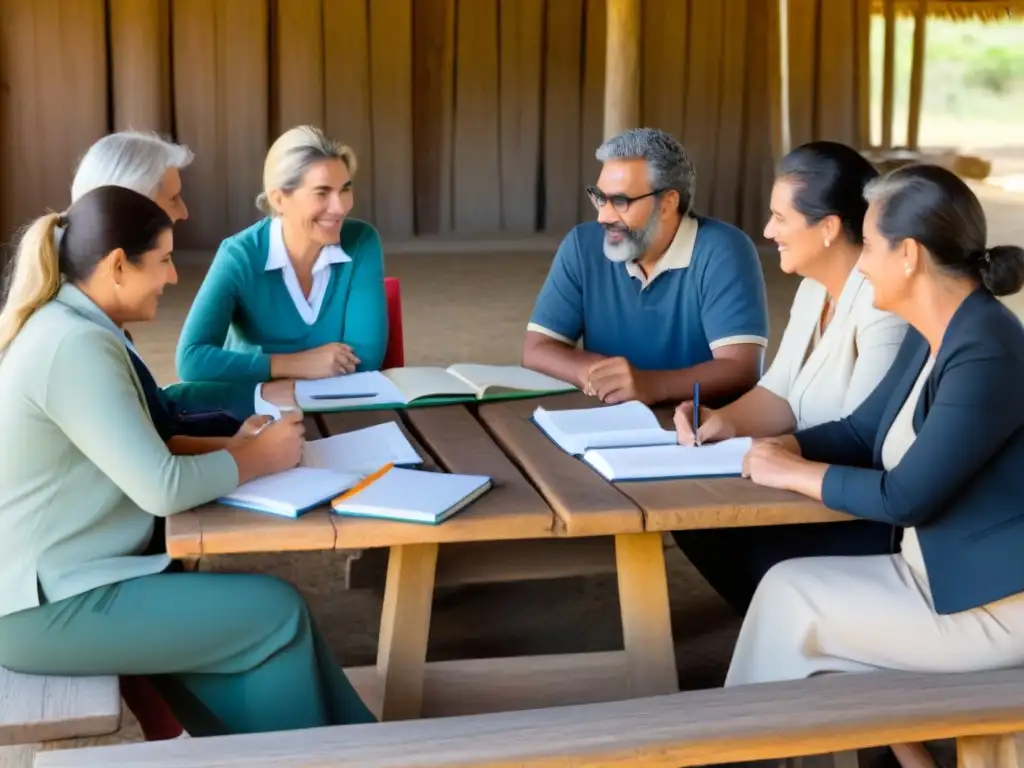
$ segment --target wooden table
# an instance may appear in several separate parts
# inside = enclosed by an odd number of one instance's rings
[[[595,406],[595,400],[576,394],[534,400],[389,411],[346,412],[306,416],[309,437],[326,436],[389,420],[398,422],[430,468],[491,476],[493,489],[460,514],[437,526],[342,517],[321,509],[292,520],[212,504],[167,520],[168,549],[172,557],[197,560],[208,555],[311,550],[390,548],[376,666],[345,670],[368,703],[384,720],[519,709],[630,698],[674,692],[678,689],[661,531],[676,529],[795,523],[849,519],[798,496],[757,487],[745,480],[681,481],[610,484],[586,465],[560,450],[528,420],[539,403],[549,408]],[[624,651],[426,663],[433,591],[446,572],[501,568],[518,570],[522,578],[535,577],[534,554],[545,549],[556,558],[590,544],[605,546],[617,572],[624,641]]]

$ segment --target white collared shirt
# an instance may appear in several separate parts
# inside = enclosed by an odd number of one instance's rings
[[[329,245],[322,248],[312,270],[313,284],[308,298],[304,295],[295,270],[284,243],[281,218],[276,217],[271,221],[269,239],[269,251],[265,271],[281,270],[284,283],[299,315],[307,325],[313,325],[317,319],[330,281],[332,265],[351,261],[351,257],[346,253],[340,245]]]

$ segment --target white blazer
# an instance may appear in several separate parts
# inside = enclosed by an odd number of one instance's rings
[[[873,289],[864,276],[854,268],[848,278],[834,310],[833,317],[812,353],[806,355],[825,306],[826,292],[824,286],[810,279],[804,279],[798,289],[790,310],[790,318],[771,366],[759,382],[760,386],[787,400],[797,421],[797,430],[842,418],[854,410],[875,388],[891,366],[908,327],[903,319],[873,307]]]

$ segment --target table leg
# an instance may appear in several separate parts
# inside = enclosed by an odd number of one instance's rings
[[[380,716],[382,720],[400,720],[420,717],[422,705],[425,667],[438,548],[437,543],[391,546],[386,580],[378,648],[377,673],[381,681],[382,697]]]
[[[678,692],[678,680],[670,617],[667,577],[661,533],[644,533],[620,534],[615,536],[615,548],[620,606],[631,696],[640,697]]]

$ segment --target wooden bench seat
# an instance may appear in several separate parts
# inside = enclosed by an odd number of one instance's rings
[[[470,766],[494,768],[517,766],[573,767],[624,765],[666,768],[841,752],[888,744],[958,737],[961,766],[1017,768],[1013,733],[1024,729],[1024,669],[954,675],[887,673],[821,676],[807,680],[681,693],[610,703],[592,704],[525,711],[204,739],[183,740],[39,753],[34,764],[40,768],[116,768],[120,766],[178,768],[357,766],[380,768],[402,766]]]
[[[0,667],[0,767],[7,768],[31,765],[32,745],[41,742],[114,733],[119,728],[121,715],[121,700],[117,677],[56,677],[18,674]]]

